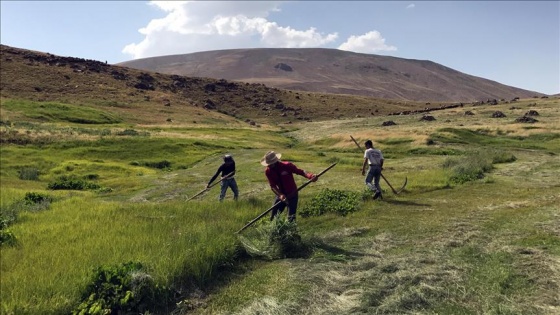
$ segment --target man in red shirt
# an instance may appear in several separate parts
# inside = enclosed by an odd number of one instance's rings
[[[285,209],[286,205],[288,206],[288,219],[290,222],[295,220],[298,201],[298,192],[293,173],[314,181],[318,180],[315,174],[306,172],[290,162],[284,161],[280,161],[281,154],[270,151],[268,151],[261,161],[262,165],[267,166],[265,173],[270,185],[271,189],[276,196],[273,205],[281,201],[278,206],[271,210],[271,220]]]

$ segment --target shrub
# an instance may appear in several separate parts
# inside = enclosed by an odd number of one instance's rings
[[[52,202],[52,198],[46,194],[42,194],[33,192],[27,192],[24,198],[24,201],[28,204],[35,204],[47,202]]]
[[[27,192],[23,200],[24,207],[23,208],[28,211],[40,211],[48,209],[50,207],[50,203],[54,200],[49,195],[32,192]]]
[[[141,263],[137,262],[129,262],[114,266],[104,266],[96,268],[90,282],[86,287],[82,295],[82,300],[77,308],[71,314],[136,314],[143,313],[149,309],[153,309],[168,300],[167,290],[156,285],[151,276],[145,272]]]
[[[330,189],[323,189],[320,193],[313,198],[309,203],[303,206],[300,212],[302,217],[317,216],[331,212],[344,216],[357,210],[363,197],[360,193]]]
[[[6,245],[10,246],[14,246],[17,242],[16,236],[8,229],[1,229],[0,232],[0,246],[5,244]]]
[[[18,213],[14,207],[2,207],[0,210],[0,246],[5,244],[11,246],[15,245],[16,241],[17,241],[15,235],[7,228],[12,224],[17,221]]]
[[[91,183],[84,180],[66,176],[62,175],[64,176],[59,177],[56,181],[48,184],[48,189],[55,190],[91,190],[98,189],[101,187],[95,183]]]
[[[38,169],[37,168],[29,167],[24,167],[18,171],[18,175],[19,179],[24,180],[39,180],[39,175],[40,173]]]
[[[13,207],[4,207],[0,208],[0,230],[4,230],[5,229],[12,224],[17,221],[18,214],[17,210]]]
[[[144,162],[144,165],[148,167],[159,169],[166,169],[171,167],[171,162],[170,162],[166,160],[162,160],[164,161],[154,162]]]

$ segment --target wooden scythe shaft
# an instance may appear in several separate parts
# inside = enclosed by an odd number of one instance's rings
[[[211,188],[218,184],[222,182],[223,180],[228,178],[234,174],[234,172],[232,172],[220,179],[220,180],[209,186],[200,192],[188,199],[187,201],[189,201],[200,195]]]
[[[278,201],[278,202],[255,218],[248,223],[242,228],[238,231],[235,233],[239,233],[241,232],[245,229],[250,226],[264,216],[273,209],[279,205],[283,201]],[[320,177],[322,175],[335,166],[338,163],[334,163],[318,174],[317,173],[316,178]],[[297,190],[298,192],[305,187],[310,184],[313,180],[311,179],[305,183],[300,186]]]
[[[385,177],[382,173],[380,174],[383,179],[391,189],[392,190],[394,194],[399,194],[399,192],[403,190],[407,183],[407,178],[405,178],[405,182],[402,188],[398,191],[393,188],[393,187]],[[350,135],[350,136],[353,141],[362,152],[364,152],[364,151],[357,141]]]

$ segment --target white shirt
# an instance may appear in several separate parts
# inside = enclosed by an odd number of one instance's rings
[[[383,160],[383,156],[380,150],[372,148],[368,148],[364,153],[364,158],[368,158],[368,164],[371,165],[381,165],[381,160]]]

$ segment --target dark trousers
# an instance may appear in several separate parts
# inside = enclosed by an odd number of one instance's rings
[[[368,173],[366,177],[365,182],[369,189],[377,193],[381,193],[381,188],[379,184],[381,175],[381,167],[378,165],[371,165],[370,164]],[[372,185],[372,181],[373,179],[373,183]]]
[[[286,206],[288,206],[288,221],[290,222],[295,221],[296,217],[296,213],[298,202],[298,196],[297,194],[294,196],[286,199],[287,203],[286,205],[286,202],[280,202],[280,198],[276,197],[273,204],[274,205],[279,204],[271,210],[271,220],[272,220],[279,214],[283,212]]]

